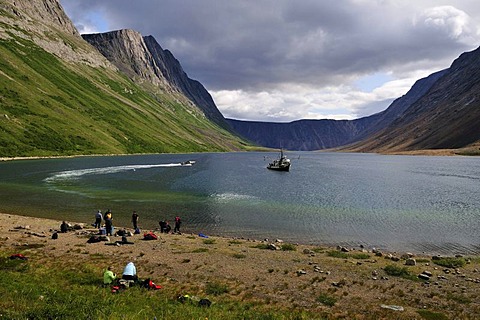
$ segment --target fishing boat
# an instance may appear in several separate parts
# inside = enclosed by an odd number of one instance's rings
[[[289,171],[291,163],[289,159],[283,154],[283,149],[281,149],[279,158],[274,160],[268,164],[267,169],[279,171]]]

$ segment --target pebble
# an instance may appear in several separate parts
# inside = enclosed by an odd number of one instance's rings
[[[298,277],[299,276],[307,274],[307,272],[305,270],[301,269],[296,271]]]

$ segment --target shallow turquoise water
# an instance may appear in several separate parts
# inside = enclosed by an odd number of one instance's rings
[[[172,220],[178,214],[184,219],[183,229],[189,232],[262,239],[275,238],[302,243],[375,247],[389,250],[434,253],[480,253],[479,217],[480,213],[480,158],[466,157],[389,156],[366,154],[291,152],[292,167],[290,172],[276,172],[267,170],[265,157],[275,157],[277,154],[255,153],[233,153],[92,157],[58,159],[26,160],[0,163],[0,211],[60,219],[93,222],[95,210],[112,209],[116,226],[129,225],[133,209],[140,213],[140,226],[144,229],[156,228],[160,219]],[[181,166],[181,162],[192,159],[198,161],[192,166]]]

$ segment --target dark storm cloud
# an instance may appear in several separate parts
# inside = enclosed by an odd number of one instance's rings
[[[429,28],[424,24],[412,24],[414,11],[400,12],[405,8],[389,6],[376,1],[287,1],[271,0],[255,1],[181,0],[169,1],[89,0],[85,1],[61,0],[75,23],[92,16],[89,12],[99,11],[104,15],[110,29],[132,28],[146,35],[153,35],[162,46],[171,50],[193,77],[198,78],[212,90],[265,85],[280,82],[292,82],[323,83],[342,81],[343,78],[376,70],[386,65],[402,65],[411,61],[438,60],[454,51],[459,53],[472,47],[445,36],[445,30]]]
[[[302,84],[311,87],[335,86],[345,84],[372,73],[383,72],[407,75],[416,70],[430,70],[434,71],[448,67],[452,60],[464,51],[475,49],[480,39],[475,19],[478,14],[476,6],[469,1],[447,1],[450,5],[438,7],[438,1],[354,0],[326,1],[306,0],[295,1],[283,0],[233,1],[205,0],[81,0],[59,0],[81,32],[104,31],[128,28],[137,30],[144,35],[153,35],[163,48],[169,49],[181,63],[190,77],[198,80],[211,91],[238,90],[255,93],[261,90],[271,91],[283,84]],[[98,25],[99,17],[104,17],[103,28]],[[378,101],[385,101],[394,97],[379,97]]]

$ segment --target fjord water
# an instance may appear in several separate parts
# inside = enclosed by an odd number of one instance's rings
[[[480,159],[472,157],[393,156],[368,154],[301,152],[288,152],[288,156],[292,161],[291,172],[275,172],[266,169],[268,158],[277,157],[275,153],[222,153],[92,157],[11,161],[0,163],[0,212],[22,214],[63,220],[93,222],[96,209],[113,210],[114,226],[130,226],[131,211],[136,210],[140,215],[140,225],[144,230],[158,228],[158,221],[164,219],[172,221],[177,214],[184,220],[183,231],[189,232],[259,239],[267,238],[322,245],[338,245],[374,247],[385,250],[423,252],[430,254],[471,254],[480,252]],[[193,166],[180,165],[185,160],[197,160]]]

